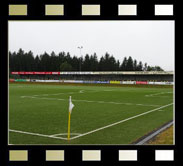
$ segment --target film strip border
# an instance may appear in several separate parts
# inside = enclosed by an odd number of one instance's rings
[[[111,3],[101,0],[95,1],[81,0],[74,2],[70,0],[66,1],[62,0],[58,1],[35,1],[38,3],[33,3],[33,1],[19,1],[15,0],[13,1],[9,1],[8,6],[8,15],[10,19],[16,17],[15,19],[23,17],[24,19],[31,18],[41,18],[49,19],[54,17],[54,16],[60,19],[69,17],[80,18],[80,19],[85,18],[89,19],[92,18],[98,19],[99,18],[105,18],[128,19],[135,18],[139,19],[143,18],[166,19],[174,19],[175,13],[175,5],[173,0],[167,0],[166,2],[161,0],[157,1],[150,1],[146,2],[133,0],[125,1],[121,1],[115,0]]]
[[[100,162],[109,160],[115,162],[128,162],[132,161],[135,162],[139,161],[144,161],[144,156],[142,152],[141,154],[141,151],[131,149],[125,150],[116,150],[110,151],[94,149],[96,150],[73,150],[73,153],[69,152],[67,148],[67,150],[52,150],[48,149],[50,150],[41,150],[39,154],[39,158],[42,163],[47,162],[68,162],[76,160],[78,162],[87,162],[96,161]],[[18,163],[33,161],[35,156],[34,154],[34,150],[9,150],[9,162],[11,163],[20,162]],[[170,161],[168,162],[174,161],[174,150],[152,150],[152,155],[149,150],[148,152],[149,154],[149,158],[147,154],[147,159],[151,159],[149,161],[159,162],[160,161]]]
[[[165,19],[175,19],[175,8],[174,1],[155,1],[149,3],[141,0],[137,1],[121,1],[113,0],[113,2],[109,3],[102,1],[88,1],[90,0],[75,2],[59,0],[48,1],[42,0],[42,2],[38,0],[34,2],[30,0],[9,0],[8,5],[8,10],[7,14],[9,19],[17,19],[21,18],[23,19],[36,18],[40,19],[41,18],[48,19],[57,17],[57,19],[61,19],[66,17],[79,18],[79,19],[84,18],[89,19],[98,18],[125,19],[147,19],[151,18],[164,20]],[[157,149],[145,148],[132,149],[124,150],[126,148],[116,149],[106,148],[101,150],[100,148],[96,149],[84,150],[86,148],[72,147],[68,147],[63,150],[53,149],[55,148],[46,150],[46,147],[35,147],[23,148],[24,150],[20,147],[16,149],[16,147],[8,147],[12,150],[7,150],[8,161],[8,165],[22,165],[22,161],[24,165],[33,165],[29,163],[34,161],[39,164],[44,165],[55,162],[67,163],[76,161],[79,163],[82,161],[86,162],[95,161],[102,162],[105,160],[106,164],[110,159],[110,163],[127,162],[133,161],[134,162],[141,162],[145,160],[148,162],[152,161],[156,162],[163,161],[174,161],[176,152],[171,147],[163,149],[162,147]],[[40,155],[40,160],[36,162],[37,156],[35,155]],[[148,158],[144,159],[145,152],[147,157]]]
[[[137,16],[137,5],[135,4],[122,4],[118,5],[118,16]],[[9,7],[9,16],[23,16],[28,15],[28,5],[24,4],[20,5],[16,4],[10,4]],[[81,15],[84,16],[100,16],[101,14],[101,10],[100,12],[101,5],[95,4],[97,5],[93,5],[91,4],[89,5],[82,5],[81,8]],[[160,4],[156,4],[158,5],[154,5],[154,15],[157,16],[164,16],[168,15],[169,16],[173,16],[173,5],[169,4],[171,5],[164,4],[166,5]],[[45,5],[45,16],[63,16],[64,14],[64,4],[56,5],[50,4],[52,5]]]

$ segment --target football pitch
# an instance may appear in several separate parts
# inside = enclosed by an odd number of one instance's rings
[[[9,85],[9,144],[35,145],[68,144],[113,144],[131,144],[140,138],[165,124],[173,119],[173,88],[155,87],[131,87],[99,86],[69,85],[39,84],[31,83],[33,84],[11,83]],[[72,96],[72,102],[74,106],[71,116],[71,139],[67,141],[68,119],[69,96]]]

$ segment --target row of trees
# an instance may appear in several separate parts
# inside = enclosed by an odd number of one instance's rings
[[[21,49],[17,52],[9,52],[9,63],[10,71],[163,71],[162,67],[156,66],[151,66],[147,65],[147,63],[144,64],[140,61],[139,63],[135,58],[133,61],[132,57],[124,57],[123,61],[120,64],[120,61],[115,59],[113,56],[108,53],[107,53],[98,60],[96,53],[92,55],[85,54],[84,58],[82,57],[79,58],[75,56],[71,57],[70,53],[60,52],[57,56],[53,51],[49,56],[49,54],[45,52],[45,53],[39,56],[34,56],[32,52],[31,51],[27,52],[25,52]]]

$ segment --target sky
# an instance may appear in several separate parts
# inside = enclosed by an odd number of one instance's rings
[[[16,52],[21,48],[26,52],[31,51],[36,55],[34,56],[42,54],[45,52],[50,53],[53,51],[57,54],[62,51],[70,53],[72,57],[74,55],[80,57],[80,51],[78,47],[82,46],[81,55],[91,54],[96,53],[99,58],[107,52],[121,62],[122,62],[125,56],[127,57],[131,56],[132,58],[152,66],[158,65],[167,71],[174,71],[174,57],[175,59],[174,50],[174,21],[9,21],[9,51]]]

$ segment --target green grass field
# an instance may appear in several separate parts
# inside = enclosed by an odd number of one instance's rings
[[[9,144],[41,144],[39,145],[48,144],[130,144],[146,134],[160,127],[160,126],[173,119],[173,88],[147,87],[133,87],[87,86],[62,85],[44,84],[35,84],[9,83]],[[68,114],[69,96],[72,96],[72,101],[75,106],[71,115],[71,140],[67,141]]]

